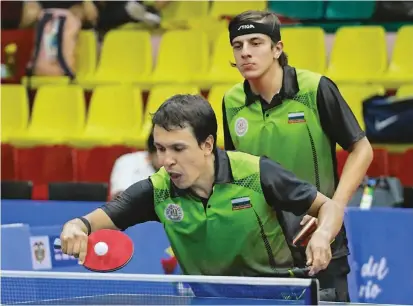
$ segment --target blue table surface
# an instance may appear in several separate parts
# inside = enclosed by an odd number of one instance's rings
[[[143,295],[125,294],[114,294],[110,295],[91,296],[62,299],[39,300],[35,301],[29,301],[17,303],[1,303],[4,305],[305,305],[305,301],[283,300],[246,299],[226,298],[206,298],[178,296]],[[335,306],[342,305],[368,305],[366,304],[336,303],[319,301],[319,305],[331,305]]]

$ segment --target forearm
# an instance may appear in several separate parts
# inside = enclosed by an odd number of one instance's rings
[[[328,241],[333,241],[340,230],[342,226],[344,219],[344,208],[341,204],[336,201],[326,198],[325,203],[319,208],[318,215],[318,227],[316,231],[323,234],[328,236]]]
[[[340,203],[344,207],[346,207],[348,203],[364,178],[373,158],[372,148],[367,140],[361,140],[361,143],[357,144],[356,145],[349,155],[344,166],[340,180],[335,193],[332,199]]]
[[[89,221],[91,228],[91,232],[93,232],[102,229],[118,229],[109,217],[102,209],[98,208],[85,216],[83,217]],[[87,234],[88,232],[87,226],[80,219],[76,218],[67,222],[66,225],[70,224],[79,227],[83,232]]]

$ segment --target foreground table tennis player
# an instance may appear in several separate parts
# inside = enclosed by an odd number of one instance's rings
[[[88,234],[101,229],[117,229],[121,230],[148,221],[158,221],[163,224],[173,250],[184,273],[194,275],[267,276],[273,275],[277,269],[310,266],[310,275],[314,275],[327,267],[331,259],[330,243],[342,227],[344,212],[342,206],[317,191],[316,187],[299,179],[280,165],[265,157],[257,157],[246,153],[225,151],[216,148],[217,121],[213,110],[207,100],[195,95],[176,95],[167,100],[153,116],[154,132],[154,141],[162,168],[147,179],[137,182],[111,201],[87,215],[68,221],[61,232],[62,250],[66,254],[79,256],[80,264],[85,259]],[[306,213],[319,219],[319,225],[308,244],[306,251],[307,261],[302,263],[293,262],[291,252],[285,238],[289,226],[277,218],[277,212],[284,210],[299,215]]]

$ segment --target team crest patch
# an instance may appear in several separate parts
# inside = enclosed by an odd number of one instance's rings
[[[232,206],[232,210],[238,210],[250,208],[252,207],[252,205],[249,197],[243,197],[234,199],[231,200]]]
[[[33,244],[34,254],[37,261],[37,262],[42,263],[45,258],[45,250],[44,243],[40,241],[41,242],[36,242]]]
[[[238,136],[243,136],[247,133],[248,129],[248,122],[245,118],[241,117],[242,118],[238,118],[235,123],[235,131]]]
[[[184,213],[182,209],[179,205],[171,203],[172,204],[168,204],[164,212],[166,218],[174,222],[178,222],[182,221],[183,217],[184,217]]]
[[[288,122],[289,124],[294,123],[301,123],[306,122],[304,114],[304,112],[296,112],[292,113],[289,113],[288,116]]]

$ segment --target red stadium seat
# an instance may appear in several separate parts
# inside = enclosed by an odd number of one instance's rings
[[[1,55],[2,63],[4,63],[5,58],[5,47],[9,44],[15,43],[17,46],[16,56],[15,60],[16,66],[16,72],[14,76],[10,79],[2,79],[2,83],[19,83],[21,78],[25,75],[26,71],[26,63],[30,60],[32,53],[32,49],[34,44],[35,34],[35,30],[32,28],[28,29],[4,30],[1,30]],[[1,1],[1,6],[5,5],[9,6],[14,4],[10,1],[8,4],[7,1]],[[2,10],[5,14],[7,11],[7,15],[11,14],[11,12],[6,10]]]
[[[15,151],[17,179],[24,181],[32,181],[34,185],[33,190],[33,199],[47,199],[47,184],[51,182],[60,182],[73,181],[74,177],[74,170],[73,163],[72,148],[62,145],[56,146],[40,146],[28,148],[16,148]]]
[[[117,158],[124,154],[136,151],[136,149],[124,146],[112,146],[108,147],[94,147],[90,149],[76,149],[75,154],[76,172],[75,176],[77,181],[82,182],[109,182],[112,168]]]
[[[398,177],[399,177],[403,185],[409,187],[413,187],[413,149],[409,149],[403,154],[401,166],[399,169]]]
[[[366,174],[371,177],[387,176],[390,175],[389,166],[389,155],[386,149],[373,149],[373,153],[374,155],[373,160]],[[340,177],[349,154],[346,150],[340,150],[336,152],[337,162],[337,168],[338,176]]]
[[[338,150],[337,152],[336,150],[337,168],[337,172],[339,177],[341,176],[342,172],[343,169],[346,161],[349,154],[346,150]]]
[[[15,167],[15,163],[13,153],[13,149],[12,145],[8,144],[1,144],[1,180],[3,181],[7,181],[7,180],[11,181],[16,179]]]
[[[373,160],[367,172],[367,175],[371,177],[388,176],[390,175],[389,164],[389,155],[387,149],[375,148],[373,150]]]

